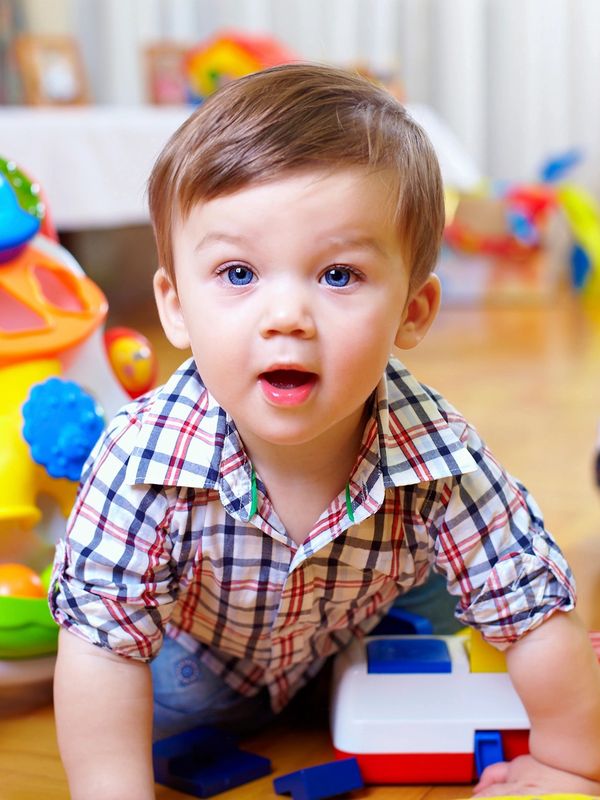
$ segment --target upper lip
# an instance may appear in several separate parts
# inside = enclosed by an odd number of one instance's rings
[[[301,364],[285,362],[277,362],[270,365],[259,373],[262,375],[277,371],[289,371],[316,374],[316,372]]]

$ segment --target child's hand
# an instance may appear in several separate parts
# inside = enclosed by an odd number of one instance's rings
[[[473,791],[473,796],[479,797],[507,795],[521,795],[562,793],[585,794],[600,797],[600,783],[574,774],[545,765],[529,755],[517,757],[510,762],[499,762],[489,766],[483,772],[479,781]]]

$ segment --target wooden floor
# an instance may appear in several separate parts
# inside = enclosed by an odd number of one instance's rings
[[[593,485],[592,456],[600,414],[600,321],[591,322],[574,302],[564,302],[553,307],[517,309],[449,310],[442,313],[428,339],[417,349],[405,355],[405,361],[421,379],[444,393],[478,428],[499,459],[531,489],[545,512],[547,524],[570,557],[579,583],[581,612],[588,627],[600,630],[600,494]],[[64,800],[69,796],[57,751],[51,706],[27,714],[0,721],[0,800]],[[245,744],[246,748],[271,758],[276,775],[332,759],[325,723],[316,718],[314,724],[308,719],[300,726],[287,719]],[[469,787],[416,787],[370,787],[354,795],[358,799],[439,800],[469,796]],[[155,340],[161,361],[161,378],[165,378],[182,357],[161,340],[152,311],[132,322]],[[274,797],[271,776],[222,795],[240,800]],[[157,797],[166,800],[185,796],[158,786]]]

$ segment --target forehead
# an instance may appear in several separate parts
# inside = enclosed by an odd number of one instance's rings
[[[202,229],[207,233],[216,228],[230,231],[233,236],[238,231],[267,233],[278,226],[310,226],[314,235],[346,230],[366,230],[384,235],[395,229],[395,217],[398,200],[398,180],[391,170],[369,170],[363,166],[345,169],[309,170],[284,174],[268,181],[251,183],[236,190],[210,199],[200,199],[192,206],[187,215],[180,214],[175,218],[174,233],[181,233],[192,227],[198,232]]]

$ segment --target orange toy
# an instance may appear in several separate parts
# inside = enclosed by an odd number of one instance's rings
[[[103,322],[107,311],[107,302],[104,295],[94,282],[82,274],[76,275],[68,268],[34,247],[30,246],[21,252],[13,261],[3,264],[0,273],[0,307],[2,311],[2,320],[0,324],[0,366],[17,361],[57,354],[82,342]]]
[[[31,569],[21,564],[9,563],[4,564],[0,564],[0,596],[11,597],[29,597],[40,598],[45,596],[46,592],[39,576]]]

